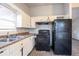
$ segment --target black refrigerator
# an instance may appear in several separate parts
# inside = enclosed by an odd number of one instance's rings
[[[54,53],[60,55],[71,55],[72,51],[72,20],[70,19],[57,19],[51,24],[53,25],[52,29],[53,27],[52,32],[52,45]]]

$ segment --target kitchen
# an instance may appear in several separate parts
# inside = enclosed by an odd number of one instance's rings
[[[72,39],[73,35],[72,36],[73,31],[72,24],[74,20],[72,20],[73,16],[73,6],[76,4],[66,3],[1,3],[0,6],[0,17],[1,15],[0,22],[0,56],[44,56],[48,55],[46,56],[64,55],[75,55],[78,53],[73,53],[73,51],[74,51],[72,47],[73,47]],[[52,30],[54,26],[53,27],[53,22],[57,19],[63,22],[64,19],[64,22],[67,26],[68,27],[67,32],[68,32],[70,33],[65,35],[67,36],[64,38],[69,37],[70,40],[67,41],[66,39],[65,43],[66,41],[65,46],[67,42],[69,42],[67,48],[68,46],[68,50],[61,46],[59,46],[63,48],[62,49],[58,47],[56,47],[57,50],[56,49],[55,53],[52,48],[55,46],[52,47],[53,43],[52,37],[54,40],[53,36],[54,37],[52,33]],[[38,43],[38,42],[43,42],[39,44]],[[61,51],[59,51],[58,50],[59,48]],[[62,52],[64,51],[65,49],[65,52]],[[57,54],[57,51],[59,52]],[[60,35],[62,35],[61,33]],[[66,20],[68,21],[65,21]],[[61,25],[62,27],[62,24]]]

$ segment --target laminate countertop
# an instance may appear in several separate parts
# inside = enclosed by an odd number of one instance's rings
[[[0,42],[0,49],[1,49],[8,46],[13,44],[17,42],[22,40],[31,36],[35,36],[35,34],[25,34],[27,35],[22,35],[22,37],[19,37],[15,40],[8,42],[10,41],[6,42]]]

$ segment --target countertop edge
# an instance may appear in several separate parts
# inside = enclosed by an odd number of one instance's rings
[[[26,38],[30,37],[31,36],[35,36],[35,34],[29,34],[28,36],[18,40],[16,40],[12,42],[0,47],[0,49],[1,49],[13,44],[25,39]]]

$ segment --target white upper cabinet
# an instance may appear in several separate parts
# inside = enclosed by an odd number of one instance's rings
[[[31,23],[30,16],[28,15],[26,15],[26,20],[25,18],[26,23],[23,25],[26,25],[27,28],[30,28],[31,27]]]
[[[17,27],[23,27],[30,28],[30,16],[28,14],[21,12],[21,13],[17,15]]]

